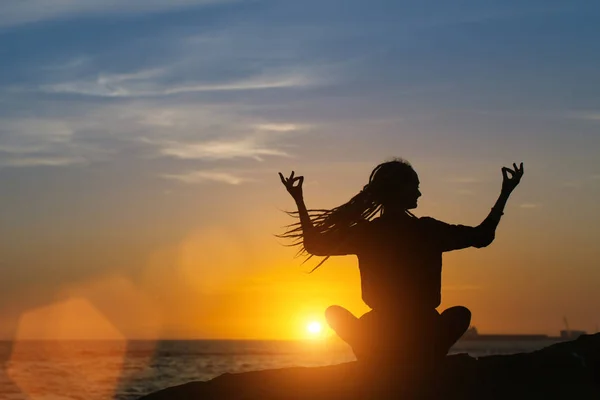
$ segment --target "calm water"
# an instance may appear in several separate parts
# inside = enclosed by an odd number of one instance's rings
[[[118,399],[135,399],[142,395],[167,387],[195,380],[207,380],[226,372],[238,372],[296,366],[317,366],[340,363],[355,360],[349,348],[341,343],[321,341],[300,342],[238,341],[170,341],[150,342],[144,341],[122,342],[79,341],[71,342],[44,342],[23,341],[19,342],[0,342],[0,360],[7,360],[0,374],[0,399],[23,400],[56,400],[79,399],[93,400]],[[531,351],[547,346],[549,342],[537,341],[533,342],[463,342],[456,345],[452,352],[466,352],[474,356]]]

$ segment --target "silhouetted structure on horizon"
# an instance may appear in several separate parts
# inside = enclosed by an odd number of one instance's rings
[[[579,337],[588,333],[582,330],[560,330],[560,336],[551,336],[544,334],[480,334],[475,326],[471,326],[462,337],[460,341],[534,341],[538,340],[559,341],[564,341],[577,339]]]

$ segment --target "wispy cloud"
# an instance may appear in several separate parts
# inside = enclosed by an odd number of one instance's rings
[[[251,179],[243,178],[228,172],[216,171],[189,171],[189,172],[178,174],[162,174],[161,177],[168,179],[177,181],[188,184],[197,184],[209,182],[219,182],[234,185],[238,185],[245,182],[251,181]]]
[[[110,143],[106,140],[98,141],[88,135],[103,134],[109,132],[111,126],[109,121],[114,123],[115,115],[103,117],[88,115],[82,118],[64,116],[52,118],[0,118],[0,166],[7,167],[21,167],[44,166],[51,167],[84,164],[105,158],[114,151],[114,142]]]
[[[306,125],[282,121],[272,122],[265,118],[244,115],[244,106],[201,105],[176,102],[163,103],[158,102],[135,101],[130,103],[98,106],[76,105],[80,110],[66,110],[60,115],[44,118],[0,118],[0,165],[14,167],[46,166],[50,167],[76,165],[109,160],[125,150],[136,157],[148,158],[165,157],[177,160],[196,160],[211,161],[245,159],[261,161],[271,157],[292,157],[288,150],[290,133],[302,130]],[[283,147],[281,138],[284,134],[287,145]]]
[[[65,61],[40,67],[44,71],[68,71],[80,68],[91,62],[91,57],[87,56],[75,56]]]
[[[166,96],[199,92],[236,91],[302,87],[312,85],[316,80],[301,74],[261,75],[228,82],[214,83],[204,83],[166,86],[156,79],[162,74],[161,69],[137,73],[120,75],[100,75],[97,79],[90,81],[77,81],[43,85],[39,88],[42,92],[58,94],[75,94],[100,97],[149,97]]]
[[[234,2],[232,0],[171,0],[167,2],[160,0],[130,0],[126,1],[112,0],[94,0],[76,1],[54,0],[3,0],[0,16],[0,26],[18,25],[24,23],[52,19],[70,17],[89,14],[103,15],[114,14],[124,14],[154,12],[185,7]]]
[[[71,154],[65,154],[63,150],[68,147],[73,135],[73,130],[66,121],[47,119],[6,119],[1,121],[0,134],[2,141],[0,145],[0,166],[7,167],[57,166],[62,166],[80,163],[84,160],[82,157]]]
[[[541,207],[541,204],[537,203],[523,203],[519,205],[520,208],[527,209],[533,209]]]
[[[38,145],[42,142],[48,143],[52,143],[68,141],[72,136],[74,131],[69,122],[58,119],[48,118],[24,118],[20,119],[14,118],[3,119],[0,128],[0,133],[3,137],[3,142],[2,147],[9,146],[12,139],[16,137],[26,138],[32,144]]]
[[[290,124],[282,123],[276,124],[278,123],[273,123],[269,124],[260,124],[255,127],[259,130],[265,131],[280,132],[290,132],[299,130],[307,128],[307,125]]]
[[[54,167],[67,166],[84,163],[87,161],[82,157],[63,157],[57,156],[53,157],[33,156],[25,155],[27,156],[13,157],[2,157],[0,160],[0,167]]]
[[[164,142],[159,152],[163,155],[183,159],[194,159],[215,160],[241,158],[250,158],[259,161],[263,161],[263,156],[273,156],[286,157],[290,155],[281,150],[264,146],[257,143],[252,137],[233,141],[217,140],[204,142],[200,143]]]
[[[579,112],[569,113],[568,116],[570,118],[585,120],[592,121],[600,121],[600,111],[592,111],[590,112]]]

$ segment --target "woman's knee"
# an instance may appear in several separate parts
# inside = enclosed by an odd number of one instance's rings
[[[325,317],[328,323],[335,331],[337,327],[347,325],[358,320],[351,312],[344,308],[340,306],[335,305],[327,308],[325,312]]]
[[[449,318],[455,320],[468,321],[470,324],[471,316],[472,316],[471,311],[467,308],[463,306],[455,306],[445,310],[441,315],[444,317]]]
[[[343,307],[336,305],[332,305],[334,306],[329,306],[325,311],[325,316],[327,321],[334,321],[338,319],[346,313],[349,312],[344,308]]]
[[[457,307],[452,307],[446,310],[441,314],[441,318],[450,330],[455,331],[461,331],[460,334],[467,330],[470,325],[471,321],[471,313],[469,309],[465,307],[461,306],[455,306]]]

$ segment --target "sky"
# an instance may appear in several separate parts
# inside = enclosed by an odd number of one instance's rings
[[[524,161],[526,175],[510,199],[493,244],[485,249],[468,249],[444,254],[442,309],[456,305],[468,306],[480,333],[558,333],[566,316],[571,327],[595,332],[600,322],[600,247],[600,79],[600,5],[593,1],[338,1],[132,0],[127,2],[100,0],[3,0],[0,11],[0,339],[159,339],[164,338],[305,339],[307,323],[322,320],[327,305],[340,304],[359,316],[368,310],[361,299],[357,262],[353,256],[334,258],[310,275],[312,260],[305,264],[277,235],[291,220],[283,211],[295,208],[276,172],[304,174],[307,206],[321,209],[341,205],[362,189],[375,165],[394,157],[407,158],[418,172],[423,195],[414,214],[474,226],[488,214],[501,189],[501,167]]]

